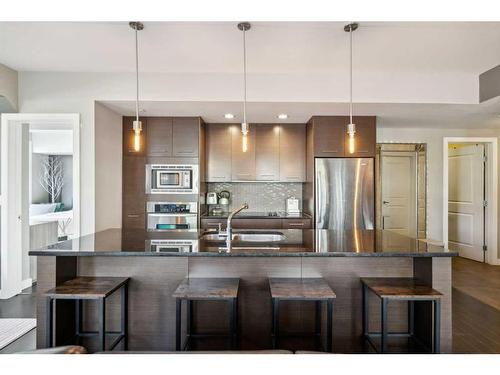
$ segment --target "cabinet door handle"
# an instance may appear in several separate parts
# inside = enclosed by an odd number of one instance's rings
[[[194,152],[194,150],[188,150],[184,151],[177,151],[178,154],[190,154]]]
[[[130,218],[138,218],[139,216],[139,214],[128,214],[127,217]]]
[[[289,176],[285,178],[288,180],[300,180],[300,177],[298,176]]]
[[[322,153],[336,153],[339,151],[336,149],[334,150],[321,150]]]
[[[301,227],[305,225],[304,223],[288,223],[289,226],[301,226]]]

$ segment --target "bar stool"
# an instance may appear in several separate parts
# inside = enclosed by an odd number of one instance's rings
[[[211,337],[219,336],[220,337],[230,337],[231,347],[234,348],[237,340],[237,308],[238,300],[237,300],[239,285],[239,278],[185,278],[179,285],[171,297],[176,298],[176,351],[181,351],[182,300],[187,301],[187,335],[185,343],[182,347],[182,350],[186,350],[192,338]],[[196,334],[192,332],[192,305],[193,301],[220,301],[228,303],[229,313],[229,335]]]
[[[336,295],[323,278],[270,278],[269,283],[272,302],[272,313],[273,317],[272,326],[272,340],[273,348],[276,348],[279,337],[279,304],[281,300],[296,301],[316,301],[316,314],[315,318],[316,328],[315,335],[321,336],[321,303],[326,301],[327,307],[327,329],[326,352],[332,352],[333,346],[332,328],[333,316],[333,306]]]
[[[414,303],[425,301],[432,303],[433,311],[432,338],[432,346],[429,352],[436,353],[440,353],[440,302],[442,294],[437,291],[413,278],[362,278],[361,280],[363,287],[363,336],[373,347],[378,352],[387,353],[388,337],[406,337],[418,340],[414,335],[414,326],[415,322],[414,309]],[[388,332],[388,305],[389,301],[408,301],[408,332]],[[381,332],[370,332],[369,327],[368,312],[369,308],[368,301],[368,289],[381,299]],[[377,346],[373,340],[374,336],[380,336],[380,351]]]
[[[106,351],[106,334],[118,334],[117,338],[109,345],[109,350],[114,349],[119,342],[123,340],[124,350],[128,350],[128,286],[129,278],[115,277],[79,277],[67,281],[46,292],[46,347],[54,347],[54,313],[56,300],[74,300],[76,307],[76,319],[75,323],[76,329],[75,335],[78,340],[82,337],[99,336],[99,351]],[[106,298],[121,288],[121,331],[106,332]],[[82,304],[83,300],[94,300],[98,302],[98,314],[99,318],[98,327],[98,331],[82,331]]]

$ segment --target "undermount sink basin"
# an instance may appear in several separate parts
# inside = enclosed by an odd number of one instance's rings
[[[253,242],[276,242],[284,240],[285,238],[284,234],[280,232],[233,232],[232,237],[232,241]],[[210,241],[224,241],[227,239],[225,237],[221,237],[218,233],[204,233],[199,239]]]

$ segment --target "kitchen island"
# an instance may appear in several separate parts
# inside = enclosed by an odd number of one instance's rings
[[[361,312],[361,277],[416,277],[442,293],[441,352],[451,352],[451,257],[457,254],[440,247],[387,231],[343,231],[321,230],[235,231],[230,252],[216,233],[196,230],[157,232],[111,229],[31,251],[29,255],[38,256],[37,317],[37,347],[45,347],[45,291],[75,276],[118,276],[131,278],[129,290],[129,350],[142,351],[172,351],[175,346],[175,302],[171,295],[183,278],[240,277],[238,304],[240,349],[268,349],[271,345],[271,305],[268,282],[268,277],[323,277],[337,294],[334,310],[333,337],[334,352],[354,353],[363,351]],[[280,323],[282,332],[314,332],[314,304],[290,301],[282,306]],[[227,310],[225,305],[199,301],[194,308],[194,326],[197,331],[221,332],[227,329]],[[56,344],[62,344],[69,340],[74,329],[74,302],[61,300],[56,306],[57,322]],[[407,323],[407,312],[405,303],[395,303],[389,308],[390,330],[405,330]],[[416,332],[421,332],[421,339],[426,341],[430,338],[424,317],[430,315],[430,306],[423,302],[417,312]],[[119,322],[119,296],[112,296],[107,307],[109,318],[107,326],[111,330],[117,330]],[[370,329],[377,330],[380,319],[379,304],[375,297],[370,296]],[[89,303],[85,308],[84,329],[95,329],[95,307]],[[265,241],[257,243],[255,234],[265,234]]]

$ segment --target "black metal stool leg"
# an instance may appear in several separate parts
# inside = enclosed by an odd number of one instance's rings
[[[98,312],[99,318],[98,316],[99,324],[99,351],[103,352],[105,350],[106,328],[106,309],[105,298],[100,298],[98,301]]]
[[[180,351],[181,349],[181,315],[182,301],[179,297],[176,300],[176,351]]]
[[[367,286],[363,283],[362,292],[362,308],[363,312],[362,323],[363,337],[365,340],[369,332],[368,311],[369,307],[368,294],[368,290]]]
[[[121,305],[122,303],[121,310],[121,333],[123,336],[123,347],[126,352],[128,349],[128,283],[127,283],[122,287],[121,296]]]
[[[75,303],[75,330],[77,342],[77,344],[80,344],[81,340],[81,336],[80,335],[82,332],[82,301],[76,298]]]
[[[273,318],[272,316],[273,322],[273,332],[272,343],[273,349],[275,349],[277,345],[278,338],[279,332],[279,299],[275,298],[272,299],[273,313]]]
[[[416,301],[411,300],[409,301],[408,302],[408,334],[411,336],[409,337],[413,336],[414,332],[414,325],[415,321],[414,316],[414,302]]]
[[[388,330],[387,307],[388,309],[388,299],[384,298],[382,298],[381,305],[381,352],[386,354],[387,350]]]
[[[54,311],[53,304],[53,300],[51,297],[47,297],[46,300],[46,347],[48,347],[49,348],[53,346],[53,309]]]
[[[234,349],[235,347],[236,326],[236,299],[233,298],[228,301],[229,309],[230,329],[230,336],[231,348]]]
[[[318,335],[322,334],[321,333],[321,301],[315,301],[315,333]]]
[[[440,300],[436,299],[433,304],[434,310],[434,330],[433,335],[434,333],[433,340],[434,338],[433,347],[433,352],[436,353],[440,353],[440,335],[441,331],[440,324]]]
[[[333,299],[329,299],[327,302],[327,352],[332,352],[333,350],[333,303],[334,303]]]

